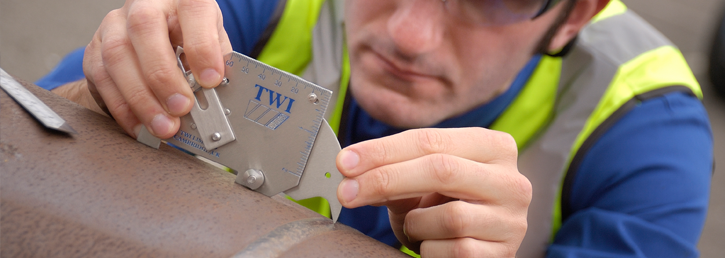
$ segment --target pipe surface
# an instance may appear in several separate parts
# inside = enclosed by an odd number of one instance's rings
[[[400,252],[341,224],[337,224],[280,196],[270,198],[234,183],[234,175],[165,145],[156,150],[137,142],[126,134],[112,119],[93,112],[41,88],[21,81],[23,85],[66,120],[79,134],[69,135],[46,129],[0,89],[0,257],[287,257],[408,257]]]

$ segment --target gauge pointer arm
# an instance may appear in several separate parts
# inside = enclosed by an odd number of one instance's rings
[[[336,223],[342,208],[342,206],[337,197],[337,188],[344,178],[341,173],[337,170],[336,163],[336,157],[341,149],[336,137],[326,120],[323,120],[307,163],[298,185],[284,192],[285,193],[296,200],[301,200],[316,197],[321,197],[326,199],[330,205],[331,219]]]

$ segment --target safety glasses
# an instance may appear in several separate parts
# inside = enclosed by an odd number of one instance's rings
[[[562,0],[442,0],[447,11],[454,17],[463,21],[474,24],[488,26],[506,25],[536,18],[540,16],[549,10]]]

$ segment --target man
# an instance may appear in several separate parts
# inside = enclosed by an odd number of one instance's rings
[[[339,220],[391,245],[401,244],[427,257],[520,257],[616,257],[621,256],[682,257],[697,256],[696,243],[704,222],[712,161],[712,139],[706,114],[699,100],[700,88],[677,50],[617,0],[408,0],[346,1],[343,20],[340,2],[303,1],[253,2],[194,0],[136,0],[108,14],[85,52],[82,65],[86,79],[57,88],[53,91],[97,110],[106,109],[133,138],[142,124],[161,139],[173,136],[179,128],[179,118],[190,110],[193,95],[176,66],[173,48],[183,44],[191,71],[205,88],[220,84],[224,67],[222,56],[234,48],[267,63],[312,80],[339,93],[337,105],[330,113],[343,145],[349,145],[338,156],[337,167],[347,178],[338,188],[338,198],[345,207],[358,209],[344,210]],[[428,127],[450,128],[407,130]]]

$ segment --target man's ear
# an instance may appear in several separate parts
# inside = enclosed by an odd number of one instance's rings
[[[611,0],[568,0],[577,2],[571,11],[567,19],[559,28],[552,38],[549,45],[548,51],[553,51],[560,50],[574,38],[584,26],[588,24],[591,19],[603,9],[604,9]]]

